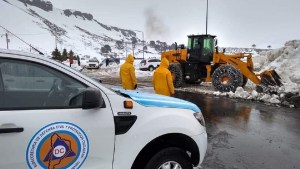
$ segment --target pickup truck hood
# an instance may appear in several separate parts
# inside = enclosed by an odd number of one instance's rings
[[[190,102],[184,100],[166,96],[155,94],[146,93],[138,91],[130,90],[119,89],[113,88],[113,90],[129,97],[138,103],[145,106],[154,107],[162,107],[177,108],[188,109],[192,110],[196,112],[200,112],[200,109],[194,104]]]

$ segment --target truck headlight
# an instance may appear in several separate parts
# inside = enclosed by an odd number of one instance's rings
[[[195,118],[198,120],[201,125],[205,127],[205,121],[203,116],[201,112],[196,112],[198,113],[194,113]]]

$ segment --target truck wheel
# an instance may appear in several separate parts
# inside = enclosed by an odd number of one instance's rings
[[[227,92],[232,91],[234,92],[238,86],[242,86],[243,84],[243,76],[239,70],[234,67],[230,65],[224,65],[219,67],[213,72],[212,77],[212,82],[215,89],[222,92]]]
[[[153,66],[149,66],[148,70],[152,72],[154,69],[154,67]]]
[[[198,85],[202,83],[202,80],[200,79],[196,81],[185,80],[187,81],[184,81],[188,84],[197,84]]]
[[[174,147],[169,147],[171,148],[166,148],[160,151],[152,157],[145,167],[145,169],[192,169],[193,167],[191,161],[189,157],[182,149]]]
[[[172,74],[174,87],[181,87],[183,83],[183,78],[181,66],[178,64],[170,64],[169,69]]]

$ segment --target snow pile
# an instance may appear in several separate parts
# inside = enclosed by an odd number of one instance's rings
[[[300,89],[300,40],[287,41],[284,47],[278,49],[262,52],[259,56],[253,57],[254,67],[255,71],[262,72],[266,70],[270,70],[274,69],[278,73],[281,78],[281,81],[284,85],[278,88],[275,92],[271,94],[267,93],[258,93],[254,90],[255,86],[253,83],[249,82],[247,85],[248,88],[252,88],[253,90],[247,91],[240,87],[237,88],[235,92],[222,93],[218,92],[214,92],[214,95],[225,95],[231,98],[239,98],[251,100],[261,101],[266,103],[279,104],[287,105],[294,108],[293,104],[297,104],[297,101],[292,101],[292,103],[287,103],[291,97],[299,97]]]
[[[277,49],[263,52],[258,56],[253,58],[254,65],[255,71],[262,72],[266,70],[270,70],[274,69],[280,75],[283,86],[275,88],[276,90],[272,92],[268,93],[258,93],[254,90],[256,86],[251,82],[247,84],[247,88],[252,88],[252,90],[245,90],[241,87],[238,87],[235,92],[219,93],[221,92],[214,92],[214,95],[223,95],[227,96],[231,98],[239,98],[251,100],[261,101],[267,103],[287,105],[287,106],[294,107],[294,106],[299,107],[298,103],[300,90],[300,40],[287,41],[284,47]]]
[[[260,101],[268,103],[276,104],[280,104],[281,103],[280,98],[279,96],[275,94],[259,93],[254,90],[250,92],[246,91],[241,87],[238,87],[235,92],[231,92],[219,94],[222,95],[226,95],[230,97],[231,98],[240,98],[244,99]],[[213,94],[218,95],[218,93],[216,92]]]
[[[286,93],[290,92],[295,93],[299,93],[300,89],[300,40],[292,40],[294,41],[290,41],[286,42],[285,46],[281,48],[261,53],[260,56],[258,56],[254,58],[253,59],[255,70],[262,71],[270,69],[275,69],[276,71],[282,79],[283,85],[284,86],[280,87],[278,92],[282,93]]]

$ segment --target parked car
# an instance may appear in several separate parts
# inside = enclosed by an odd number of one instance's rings
[[[139,67],[140,70],[145,70],[152,71],[156,69],[159,65],[161,61],[159,60],[161,59],[151,58],[149,59],[145,59],[140,62]]]
[[[67,66],[43,56],[7,50],[0,50],[0,151],[5,153],[0,154],[0,168],[18,169],[25,168],[80,168],[85,169],[89,168],[110,169],[149,169],[172,168],[190,169],[194,166],[198,166],[203,160],[207,147],[207,136],[204,119],[200,110],[195,104],[179,99],[153,94],[120,89],[108,89],[98,82]]]
[[[88,64],[87,62],[86,68],[91,69],[99,69],[100,66],[99,61],[97,58],[91,58],[93,59],[89,59]]]
[[[81,57],[80,60],[80,65],[83,66],[87,66],[88,62],[88,59],[87,59],[83,57]]]

